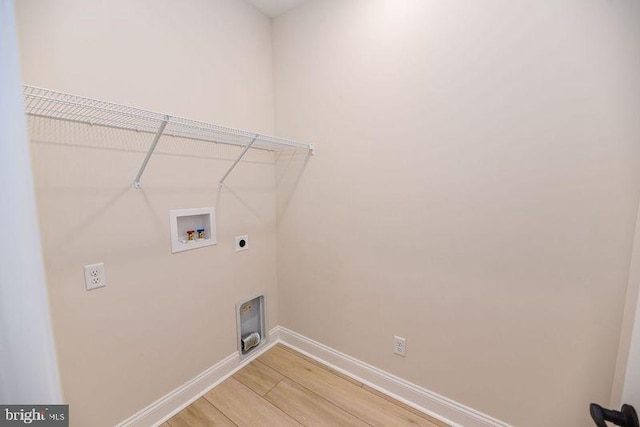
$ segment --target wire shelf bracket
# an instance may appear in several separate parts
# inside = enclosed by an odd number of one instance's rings
[[[141,183],[140,181],[146,167],[157,145],[157,144],[165,129],[169,119],[169,116],[166,116],[166,119],[162,121],[159,129],[154,138],[139,170],[134,181],[134,186],[137,190],[141,188]]]
[[[227,171],[220,180],[218,184],[218,188],[222,188],[224,181],[227,177],[240,161],[246,153],[251,147],[255,142],[259,136],[260,135],[256,135],[248,145],[246,146],[235,160]]]
[[[32,116],[140,132],[152,134],[154,138],[134,180],[134,188],[141,189],[141,178],[151,158],[162,135],[170,135],[175,137],[243,147],[242,152],[219,181],[219,188],[223,185],[224,181],[241,160],[250,148],[271,151],[279,151],[289,149],[306,149],[312,156],[315,152],[314,144],[296,141],[184,118],[136,108],[110,102],[70,94],[23,84],[23,97],[25,105],[25,113]]]

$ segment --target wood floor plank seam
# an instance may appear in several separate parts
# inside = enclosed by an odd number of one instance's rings
[[[349,413],[355,417],[363,421],[368,425],[373,427],[372,425],[361,418],[356,414],[353,414],[349,409],[327,399],[321,395],[309,389],[299,382],[287,375],[286,373],[279,370],[275,366],[271,366],[266,363],[261,361],[261,362],[268,366],[277,371],[282,375],[302,387],[310,391],[316,395],[342,410]],[[277,345],[277,347],[284,349],[291,354],[296,357],[305,360],[300,354],[289,348],[287,346]],[[323,369],[332,374],[334,374],[323,367],[317,366],[321,369]]]
[[[317,393],[285,375],[285,378],[289,379],[289,380],[308,392],[314,395],[319,399],[320,399],[328,404],[348,413],[369,426],[374,427],[374,426],[361,418],[356,414],[354,414],[346,409],[341,407],[333,402],[332,402],[321,395]],[[283,380],[279,381],[282,382]]]
[[[369,423],[365,420],[361,418],[356,414],[350,412],[348,408],[342,407],[334,402],[331,401],[327,399],[321,395],[309,389],[303,385],[290,378],[285,376],[287,378],[299,385],[301,387],[305,389],[332,405],[350,414],[361,421],[369,426],[374,427],[376,427],[374,425]]]
[[[337,406],[376,426],[391,426],[420,425],[432,427],[436,426],[433,422],[418,416],[406,410],[399,406],[369,392],[361,387],[346,380],[292,352],[287,351],[277,346],[260,356],[261,361],[267,365],[299,383],[303,380],[303,385],[315,391]]]
[[[222,425],[232,427],[308,426],[313,427],[335,426],[366,427],[403,427],[407,426],[448,427],[427,415],[383,393],[291,348],[277,344],[227,379],[201,396],[166,422],[160,427],[206,427]]]
[[[314,395],[319,399],[323,400],[328,404],[346,412],[358,419],[369,426],[373,427],[372,424],[366,422],[366,421],[354,414],[327,399],[321,395],[306,387],[295,380],[286,375],[285,373],[278,371],[284,378],[288,379],[296,384],[303,389]],[[291,349],[290,351],[295,355],[299,357],[299,353],[298,353]],[[259,360],[255,360],[262,364],[265,364]],[[282,382],[285,379],[280,380],[278,384]],[[282,346],[283,348],[287,348],[286,346]],[[273,390],[276,386],[271,389]],[[264,395],[266,396],[269,392]],[[274,367],[273,369],[277,371]]]
[[[441,421],[429,416],[421,411],[410,406],[405,403],[401,402],[386,394],[370,386],[363,384],[362,388],[367,391],[382,398],[391,402],[411,412],[440,427],[448,427],[448,425]]]
[[[410,412],[439,427],[448,427],[445,423],[433,418],[426,414],[414,408],[399,401],[394,398],[363,383],[326,365],[321,362],[314,359],[299,352],[288,346],[279,343],[276,346],[283,349],[296,356],[302,358],[331,373],[339,376],[360,387],[364,390],[372,394],[380,397]],[[281,372],[282,375],[285,375]]]
[[[336,405],[328,400],[287,376],[281,372],[276,370],[261,362],[260,360],[256,359],[253,363],[264,366],[277,372],[283,377],[269,389],[262,397],[294,419],[304,425],[303,421],[301,420],[293,414],[287,411],[287,409],[279,405],[268,397],[270,392],[277,388],[283,381],[288,380],[315,397],[317,399],[321,401],[326,405],[333,408],[337,411],[342,411],[351,416],[357,419],[367,426],[372,427],[370,424],[355,415]],[[248,383],[243,385],[248,387]],[[238,379],[241,383],[242,380]]]
[[[269,393],[272,390],[279,384],[281,383],[284,378],[288,378],[281,373],[280,374],[284,377],[281,379],[268,390],[265,394],[265,395]],[[253,361],[260,365],[262,365],[266,367],[268,365],[266,365],[258,360]]]
[[[239,427],[221,411],[205,398],[201,396],[177,414],[167,421],[170,427],[192,427],[192,421],[197,421],[198,425],[222,425],[228,427]]]
[[[311,357],[299,352],[288,346],[280,343],[275,346],[285,350],[293,354],[298,357],[302,358],[319,367],[329,372],[350,382],[360,387],[365,385],[360,381],[331,367],[327,366],[326,364],[315,359]]]
[[[164,423],[159,426],[160,427],[176,427],[169,421],[165,421]],[[229,420],[230,423],[234,425],[232,426],[238,427],[240,427],[236,424],[232,422],[234,421]],[[206,427],[205,426],[204,424],[198,424],[198,426]]]
[[[218,407],[212,402],[204,396],[203,396],[208,402],[218,410],[224,414],[224,413],[221,408]],[[234,424],[236,427],[240,427],[239,424],[235,423],[234,421],[230,419],[230,422]]]
[[[267,391],[264,396],[261,397],[265,398],[263,397],[265,396],[272,390],[280,384],[283,380],[287,378],[288,377],[285,377],[279,381]]]
[[[274,409],[284,414],[293,421],[297,424],[301,424],[299,422],[286,413],[276,406],[272,404],[272,403],[265,399],[259,394],[239,381],[235,380],[237,382],[245,389],[250,393],[255,395],[257,399],[264,401],[264,403],[270,406]],[[215,388],[210,391],[204,395],[204,398],[221,412],[225,415],[233,422],[234,422],[232,418],[227,414],[226,414],[224,410],[218,406],[206,396],[216,389]],[[234,378],[232,377],[224,382],[226,382]]]

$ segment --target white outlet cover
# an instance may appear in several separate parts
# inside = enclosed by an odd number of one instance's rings
[[[396,336],[394,336],[394,353],[399,355],[402,356],[406,356],[406,339],[402,337]]]
[[[247,250],[249,246],[249,242],[248,235],[243,235],[239,236],[235,236],[235,250],[236,252],[243,251]]]
[[[84,265],[85,284],[86,290],[91,290],[107,286],[105,272],[104,263],[97,263],[95,264]]]

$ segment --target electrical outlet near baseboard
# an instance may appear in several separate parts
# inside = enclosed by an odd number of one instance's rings
[[[401,356],[406,356],[406,339],[398,336],[394,336],[394,345],[393,352]]]
[[[95,289],[106,286],[106,279],[105,272],[104,263],[97,263],[84,266],[85,280],[85,286],[87,291]]]

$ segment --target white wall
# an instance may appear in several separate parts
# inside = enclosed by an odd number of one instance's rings
[[[37,215],[27,132],[23,109],[14,4],[13,0],[0,0],[0,98],[0,235],[13,237],[3,239],[0,243],[0,404],[61,403],[62,399],[55,347],[52,331]]]
[[[31,119],[32,150],[44,253],[65,397],[71,405],[73,426],[112,426],[236,350],[233,303],[265,288],[269,293],[270,326],[281,324],[420,385],[518,426],[588,425],[588,402],[609,402],[640,188],[639,99],[638,3],[597,0],[559,2],[371,0],[314,0],[273,21],[274,62],[270,21],[240,0],[171,2],[22,1],[17,2],[24,83],[28,83],[272,134],[275,99],[276,134],[316,142],[319,152],[309,163],[304,155],[281,156],[277,165],[279,225],[277,237],[273,156],[253,153],[228,180],[229,188],[219,193],[215,184],[238,150],[170,139],[162,140],[137,192],[131,185],[150,137]],[[177,255],[169,255],[168,209],[212,205],[218,208],[219,245]],[[87,293],[83,286],[82,265],[104,260],[109,287]],[[250,233],[252,249],[239,256],[233,253],[233,235]],[[403,359],[391,354],[392,334],[406,336],[408,355]]]
[[[640,408],[640,299],[636,306],[631,343],[629,353],[627,360],[627,366],[622,395],[622,403],[630,404],[636,408]]]
[[[281,324],[382,369],[517,426],[589,426],[588,403],[609,403],[627,282],[640,185],[640,106],[638,2],[611,2],[600,0],[551,2],[375,0],[316,0],[307,3],[274,20],[276,132],[317,143],[317,154],[279,197],[279,296]],[[392,335],[407,337],[407,358],[392,355]],[[293,169],[288,158],[283,168]]]
[[[640,284],[640,226],[640,211],[639,209],[634,236],[634,241],[630,263],[630,269],[621,325],[619,346],[616,365],[613,378],[613,384],[610,402],[610,408],[618,408],[624,403],[630,404],[636,407],[640,407],[640,329],[639,325],[640,319],[640,313],[638,295]]]
[[[255,9],[241,1],[217,0],[190,0],[177,6],[174,2],[166,0],[147,2],[58,0],[43,2],[29,0],[17,2],[24,83],[92,96],[142,108],[238,127],[249,126],[252,131],[273,132],[273,119],[270,21]]]
[[[638,296],[638,288],[640,284],[640,233],[640,217],[636,225],[634,250],[632,256],[626,305],[621,334],[620,349],[618,357],[618,362],[612,395],[612,404],[617,407],[624,402],[640,409],[640,300]]]
[[[270,328],[278,324],[277,299],[274,158],[270,153],[251,153],[226,181],[228,187],[218,192],[217,183],[239,149],[163,137],[142,179],[143,190],[134,190],[132,183],[152,136],[30,118],[29,126],[43,249],[65,398],[70,405],[72,426],[108,426],[116,424],[236,351],[235,302],[264,290],[268,291]],[[60,0],[49,2],[22,0],[18,5],[19,34],[25,83],[266,133],[273,133],[271,21],[243,1],[229,0],[149,1],[104,1]],[[219,244],[211,247],[170,255],[169,209],[216,206]],[[108,287],[90,292],[84,290],[83,265],[104,261]],[[235,254],[234,235],[250,234],[251,250]]]

